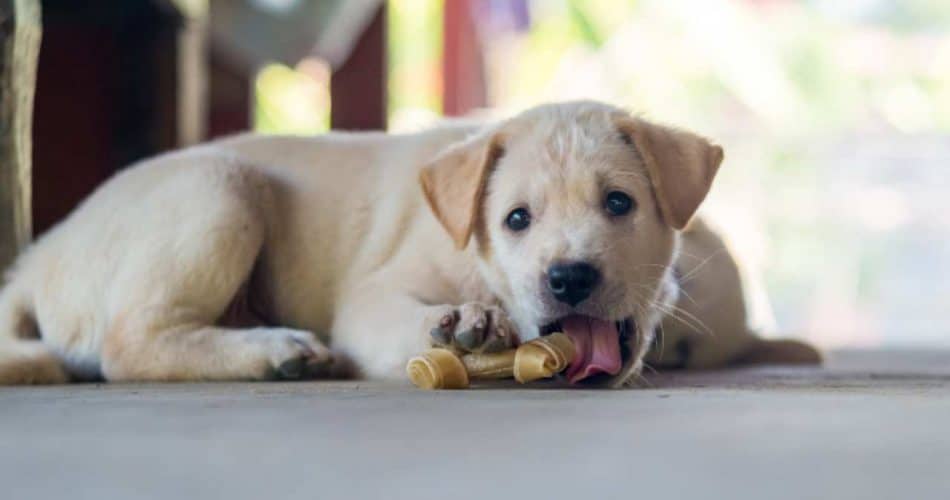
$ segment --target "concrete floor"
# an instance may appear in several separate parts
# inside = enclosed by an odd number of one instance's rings
[[[587,500],[615,498],[842,499],[950,499],[950,353],[894,352],[838,352],[824,369],[761,368],[727,372],[663,374],[650,377],[651,389],[625,391],[567,390],[549,385],[535,389],[422,392],[406,386],[363,383],[318,383],[163,385],[94,385],[36,388],[0,388],[0,499],[35,499],[332,498],[495,499],[528,498]]]

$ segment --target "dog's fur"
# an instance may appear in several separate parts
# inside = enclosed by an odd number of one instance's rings
[[[332,134],[309,138],[242,135],[147,160],[110,179],[69,217],[30,247],[14,265],[0,294],[0,384],[54,383],[102,377],[109,381],[227,380],[340,375],[352,368],[367,377],[402,377],[405,360],[432,344],[432,329],[450,327],[449,338],[478,324],[487,328],[483,341],[509,345],[538,336],[539,327],[572,311],[611,320],[633,318],[637,327],[623,371],[611,383],[621,385],[636,377],[655,333],[663,327],[665,344],[678,346],[655,359],[657,363],[707,367],[739,359],[815,361],[818,353],[804,345],[768,343],[747,332],[740,285],[731,261],[704,274],[691,268],[676,269],[681,235],[709,189],[722,158],[722,149],[695,135],[650,123],[609,106],[586,101],[537,107],[502,123],[481,127],[447,125],[414,135]],[[595,263],[606,278],[591,297],[573,309],[551,299],[543,286],[545,271],[553,262],[579,259]],[[718,252],[722,242],[696,221],[685,233],[686,254],[696,257]],[[636,199],[638,209],[625,217],[606,215],[602,200],[608,190],[621,190]],[[505,214],[517,206],[531,207],[531,228],[517,235],[504,226]],[[708,301],[699,304],[680,298],[677,276],[688,276],[689,297]],[[663,319],[674,310],[673,318],[693,317],[694,323]]]

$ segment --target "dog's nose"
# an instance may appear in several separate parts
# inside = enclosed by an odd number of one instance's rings
[[[593,266],[585,262],[576,262],[552,265],[548,270],[548,287],[555,298],[559,301],[574,306],[588,298],[600,280],[600,272]]]

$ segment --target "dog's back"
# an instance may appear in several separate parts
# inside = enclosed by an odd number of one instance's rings
[[[121,172],[105,183],[62,222],[29,247],[6,274],[6,283],[0,291],[0,384],[60,383],[72,378],[91,379],[102,377],[100,355],[112,331],[144,315],[141,311],[129,317],[130,306],[140,309],[159,299],[186,253],[204,252],[202,270],[180,275],[182,289],[193,290],[195,303],[201,303],[207,288],[216,289],[233,280],[241,291],[246,286],[248,267],[258,263],[260,249],[249,253],[250,263],[231,272],[242,275],[224,278],[232,258],[225,250],[242,247],[248,232],[267,232],[271,272],[291,277],[272,290],[288,315],[306,318],[315,327],[328,327],[333,312],[308,292],[294,289],[294,282],[330,284],[359,256],[360,241],[368,222],[342,218],[365,217],[365,205],[383,195],[407,198],[396,191],[416,188],[416,171],[425,158],[470,132],[473,127],[459,125],[401,137],[379,133],[336,133],[313,137],[264,136],[244,134],[148,159]],[[321,265],[300,266],[305,252],[320,256]],[[310,238],[311,226],[325,229],[320,238],[300,242],[301,237]],[[300,276],[303,268],[318,275]],[[191,282],[205,275],[207,284]],[[329,229],[335,224],[347,230]]]

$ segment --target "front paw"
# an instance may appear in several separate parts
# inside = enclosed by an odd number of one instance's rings
[[[518,342],[517,333],[507,314],[499,307],[472,302],[457,306],[444,306],[431,317],[429,322],[431,326],[429,332],[433,346],[448,348],[464,352],[481,353],[498,352],[515,346]]]
[[[309,378],[326,378],[332,369],[335,361],[335,355],[317,339],[311,332],[286,328],[256,328],[247,331],[246,338],[251,341],[248,346],[267,363],[259,378],[291,380]]]

